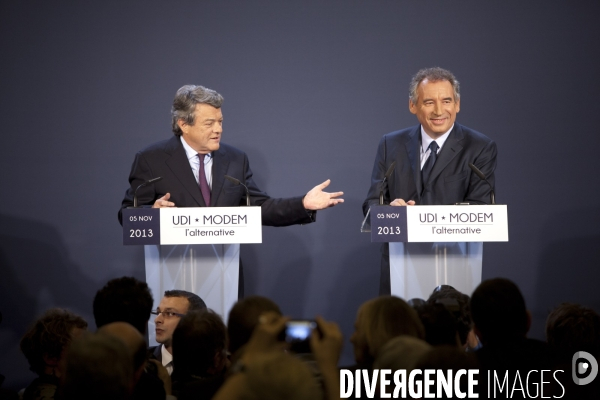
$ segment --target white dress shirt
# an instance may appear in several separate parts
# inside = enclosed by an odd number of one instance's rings
[[[173,370],[173,362],[172,364],[173,359],[172,354],[168,352],[165,345],[161,345],[161,354],[162,364],[167,370],[170,376],[172,374]]]
[[[186,153],[195,178],[199,186],[199,179],[200,161],[198,154],[194,149],[189,146],[181,135],[180,139]],[[212,170],[213,160],[212,153],[205,154],[204,161],[205,175],[209,186],[212,190]]]
[[[429,157],[431,151],[430,151],[429,147],[430,143],[434,141],[424,130],[421,124],[421,145],[420,152],[421,170]],[[439,154],[445,142],[453,128],[454,123],[449,130],[441,136],[435,140],[439,147],[436,154]]]

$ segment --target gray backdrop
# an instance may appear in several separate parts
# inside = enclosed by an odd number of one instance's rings
[[[514,280],[521,288],[534,317],[532,336],[542,338],[544,321],[549,309],[563,301],[579,302],[600,310],[598,259],[600,231],[598,160],[600,100],[598,2],[362,1],[222,1],[55,2],[0,1],[0,127],[1,131],[0,288],[0,369],[10,387],[22,387],[32,378],[17,343],[34,317],[50,306],[66,307],[84,316],[94,328],[91,303],[95,292],[109,279],[129,274],[144,280],[143,249],[122,246],[117,214],[135,152],[153,142],[170,137],[170,104],[177,88],[188,83],[202,84],[224,94],[225,141],[248,152],[258,185],[276,197],[299,195],[329,177],[333,182],[331,189],[345,191],[345,204],[320,213],[316,225],[264,229],[263,244],[243,246],[247,294],[264,294],[279,303],[286,314],[298,317],[321,315],[339,322],[348,339],[358,305],[378,294],[379,247],[359,232],[361,210],[379,137],[387,132],[416,124],[416,118],[408,112],[407,89],[410,76],[423,67],[440,65],[453,71],[462,83],[462,106],[458,121],[495,139],[498,145],[497,199],[509,209],[510,242],[484,245],[484,278],[502,276]],[[351,344],[346,343],[342,363],[352,362]]]

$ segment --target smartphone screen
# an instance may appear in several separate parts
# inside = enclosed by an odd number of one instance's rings
[[[290,346],[290,350],[296,353],[310,353],[310,337],[312,330],[316,328],[316,322],[311,320],[291,320],[286,324],[285,335],[285,340]]]

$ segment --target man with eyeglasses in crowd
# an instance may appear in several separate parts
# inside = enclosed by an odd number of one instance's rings
[[[201,311],[207,308],[205,303],[200,297],[193,293],[181,290],[170,290],[165,292],[159,304],[158,308],[151,313],[155,316],[155,327],[156,341],[161,345],[149,347],[150,357],[159,361],[167,370],[170,376],[173,371],[172,340],[173,334],[182,316],[191,311],[196,310]]]

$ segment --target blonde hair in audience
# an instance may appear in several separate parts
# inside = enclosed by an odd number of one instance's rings
[[[393,296],[381,296],[366,302],[359,308],[358,315],[358,324],[362,327],[370,355],[375,358],[379,350],[391,339],[400,335],[407,335],[421,339],[425,339],[425,331],[416,311],[401,298]]]

